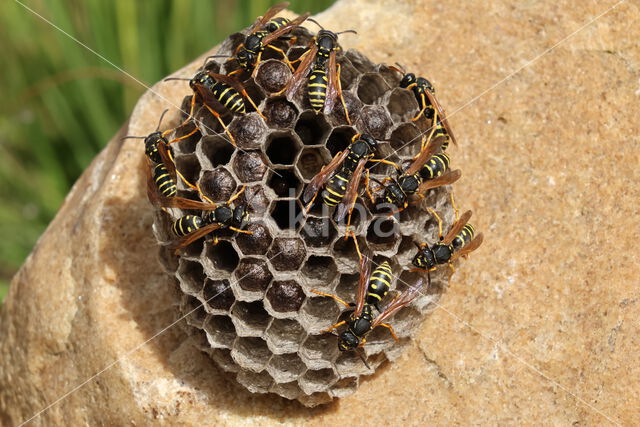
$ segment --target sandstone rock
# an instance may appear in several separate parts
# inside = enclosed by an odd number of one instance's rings
[[[329,406],[312,409],[269,395],[253,396],[217,370],[208,358],[194,351],[177,327],[155,336],[173,322],[175,299],[157,262],[150,227],[152,221],[141,178],[142,152],[136,141],[119,142],[124,133],[145,134],[167,102],[149,93],[142,98],[129,124],[98,157],[74,187],[60,211],[13,282],[0,315],[0,420],[7,425],[17,424],[53,404],[34,421],[40,424],[149,424],[159,419],[169,424],[262,424],[279,422],[319,424],[375,423],[387,425],[437,423],[524,423],[542,419],[554,424],[638,424],[638,318],[640,307],[637,285],[640,263],[635,248],[638,241],[638,93],[638,5],[626,2],[503,83],[493,85],[606,9],[608,4],[561,4],[548,1],[520,4],[419,1],[353,1],[338,3],[316,19],[334,29],[356,28],[360,35],[341,40],[345,48],[356,47],[377,62],[402,60],[404,66],[433,80],[458,137],[460,149],[451,148],[455,164],[466,172],[456,194],[459,205],[475,210],[477,226],[485,232],[485,243],[454,277],[447,296],[423,328],[414,347],[397,362],[375,375],[355,394]],[[185,89],[161,84],[157,89],[175,103],[180,103]]]

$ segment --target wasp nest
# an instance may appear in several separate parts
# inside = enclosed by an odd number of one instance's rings
[[[420,109],[411,91],[397,87],[402,76],[383,65],[376,65],[354,49],[337,55],[344,96],[353,125],[348,125],[339,101],[330,116],[314,113],[303,89],[292,101],[275,94],[286,86],[292,74],[279,55],[267,48],[255,76],[242,82],[267,120],[263,120],[257,112],[222,116],[238,144],[233,148],[218,122],[204,108],[197,121],[200,132],[173,145],[176,167],[190,182],[198,182],[204,194],[215,201],[225,201],[246,184],[246,190],[238,201],[249,205],[251,235],[224,230],[215,232],[220,241],[214,245],[211,238],[201,239],[183,249],[179,257],[165,247],[161,252],[164,265],[177,277],[182,298],[180,309],[201,347],[222,369],[235,375],[238,381],[253,393],[274,393],[312,407],[355,392],[362,375],[371,375],[376,368],[397,356],[446,287],[446,267],[432,274],[432,285],[391,319],[400,341],[395,343],[386,328],[377,328],[369,334],[364,349],[371,371],[354,352],[339,352],[336,336],[322,331],[348,316],[346,308],[329,298],[310,292],[314,289],[333,294],[352,303],[359,275],[358,258],[353,240],[344,238],[346,225],[334,222],[331,211],[315,207],[305,217],[299,197],[304,187],[335,154],[347,147],[355,133],[366,133],[379,140],[377,157],[400,163],[408,161],[420,151],[420,135],[427,127],[426,120],[410,121]],[[437,240],[437,224],[423,206],[428,206],[440,213],[447,225],[454,219],[447,187],[430,190],[421,207],[411,206],[395,218],[369,207],[354,212],[351,228],[356,233],[361,249],[367,246],[374,252],[374,266],[388,260],[395,274],[391,290],[382,306],[416,279],[410,271],[416,243]],[[162,244],[172,240],[171,221],[187,213],[176,209],[166,212],[158,210],[153,230]],[[293,61],[303,53],[312,36],[304,28],[297,28],[295,41],[276,41]],[[238,33],[225,40],[218,54],[231,54],[245,37]],[[224,74],[238,67],[235,61],[208,62],[207,69]],[[371,169],[371,177],[380,180],[396,172],[390,165],[378,164]],[[179,183],[179,196],[198,199],[198,193]],[[189,94],[183,109],[188,112]]]

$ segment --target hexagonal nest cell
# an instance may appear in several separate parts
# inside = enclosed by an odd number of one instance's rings
[[[178,279],[183,297],[179,307],[193,333],[201,335],[201,348],[223,369],[254,393],[270,392],[312,407],[355,392],[363,375],[371,375],[375,369],[398,353],[447,287],[446,274],[432,274],[432,287],[389,321],[403,339],[395,344],[386,329],[372,332],[365,349],[371,369],[367,369],[355,352],[339,352],[335,335],[322,331],[349,316],[348,307],[313,291],[334,294],[353,304],[359,275],[359,261],[353,239],[345,239],[345,225],[334,222],[332,209],[317,209],[323,195],[319,192],[314,209],[305,214],[300,196],[308,182],[338,153],[349,147],[353,136],[364,132],[380,140],[376,157],[400,162],[409,160],[419,151],[421,127],[411,120],[418,106],[410,91],[398,88],[399,76],[382,65],[377,66],[356,51],[339,52],[337,58],[342,70],[342,85],[352,124],[347,123],[339,100],[329,116],[312,110],[304,92],[288,98],[280,93],[293,74],[279,56],[268,50],[254,78],[243,72],[238,76],[266,119],[249,107],[243,116],[220,111],[236,141],[235,148],[217,121],[201,108],[196,122],[200,132],[172,146],[177,170],[218,205],[224,203],[246,184],[250,184],[232,206],[247,203],[251,217],[245,234],[220,229],[182,249],[178,259],[168,255],[166,246],[161,249],[163,263]],[[389,260],[394,270],[391,290],[380,306],[384,306],[408,285],[398,282],[398,276],[408,279],[416,243],[437,241],[437,231],[432,218],[424,209],[426,204],[439,212],[448,228],[454,220],[447,187],[431,190],[421,204],[411,204],[400,217],[392,218],[375,210],[361,190],[364,211],[353,217],[352,226],[361,249],[370,248],[376,261]],[[154,230],[159,241],[166,245],[172,221],[185,214],[202,214],[174,208],[156,212]],[[300,27],[291,33],[297,37],[276,42],[294,58],[299,57],[313,35]],[[234,60],[209,61],[207,68],[226,74],[238,67]],[[371,164],[372,185],[395,171],[391,166]],[[231,54],[245,38],[236,33],[223,43],[218,55]],[[179,183],[180,194],[198,200],[197,192]],[[211,236],[219,237],[216,245]]]

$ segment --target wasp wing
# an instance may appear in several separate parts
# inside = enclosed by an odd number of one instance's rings
[[[335,171],[343,162],[350,150],[347,148],[332,159],[331,162],[324,166],[319,173],[315,175],[307,186],[302,196],[303,203],[308,203],[319,190],[331,177]]]
[[[173,250],[178,250],[182,248],[187,246],[200,238],[205,236],[210,233],[222,227],[220,224],[215,223],[213,224],[209,224],[196,230],[189,234],[180,238],[168,246]]]
[[[430,189],[436,188],[442,186],[451,184],[457,181],[461,176],[461,171],[458,169],[454,170],[450,170],[439,176],[433,179],[427,180],[422,183],[418,188],[416,192],[418,194],[422,194]]]
[[[435,95],[428,90],[424,90],[430,102],[434,107],[437,110],[436,125],[438,120],[441,122],[454,145],[457,146],[457,142],[446,117],[446,114],[442,106],[436,98]]]
[[[359,162],[351,178],[346,192],[342,200],[336,208],[334,219],[338,222],[342,221],[342,220],[355,202],[358,192],[360,182],[367,160],[366,158],[362,158]]]
[[[333,110],[336,100],[338,96],[338,77],[337,72],[336,51],[334,48],[330,53],[329,57],[327,73],[328,77],[326,97],[324,109],[325,114],[330,114]]]
[[[375,318],[371,325],[371,330],[378,326],[401,309],[411,303],[417,296],[423,284],[423,280],[421,276],[415,285],[409,287],[384,308],[380,314],[380,315]]]
[[[288,24],[265,36],[262,40],[262,46],[268,46],[272,41],[276,40],[280,37],[294,29],[307,19],[311,15],[308,13],[299,16],[295,19],[290,21]]]
[[[362,312],[366,298],[366,296],[371,269],[372,259],[372,253],[368,247],[360,259],[359,277],[358,286],[356,294],[355,307],[352,317],[356,318],[360,316]]]
[[[472,215],[472,211],[468,210],[469,211],[464,212],[460,218],[454,223],[449,231],[444,238],[442,242],[443,244],[450,245],[453,240],[460,232],[470,219]]]
[[[315,58],[317,51],[317,45],[312,41],[308,49],[304,54],[304,58],[292,76],[286,88],[286,94],[287,98],[290,98],[296,94],[303,83],[304,83]]]
[[[483,233],[479,233],[474,239],[454,254],[451,258],[451,262],[458,258],[466,255],[475,250],[482,244],[483,240]]]
[[[438,136],[438,137],[430,141],[429,144],[424,147],[418,155],[413,161],[404,173],[407,175],[412,175],[419,171],[434,154],[439,150],[446,140],[445,136]]]

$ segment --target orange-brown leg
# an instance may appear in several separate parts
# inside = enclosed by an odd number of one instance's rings
[[[219,122],[223,128],[225,132],[229,137],[232,144],[232,145],[237,146],[235,139],[223,121],[219,113],[218,113],[206,104],[204,104],[211,114],[214,115]]]
[[[336,80],[337,80],[338,95],[340,98],[345,114],[346,121],[348,125],[352,125],[348,112],[347,106],[342,93],[341,81],[340,80],[341,68],[340,64],[337,64],[337,76]]]
[[[388,328],[393,338],[396,342],[400,340],[399,339],[396,334],[393,328],[390,324],[384,323],[380,323],[379,326],[382,326]]]
[[[345,302],[345,301],[338,297],[338,296],[322,292],[312,289],[311,292],[312,292],[319,295],[328,297],[332,298],[336,301],[346,306],[347,307],[351,307],[351,305]],[[346,323],[344,321],[340,323],[342,324]]]

